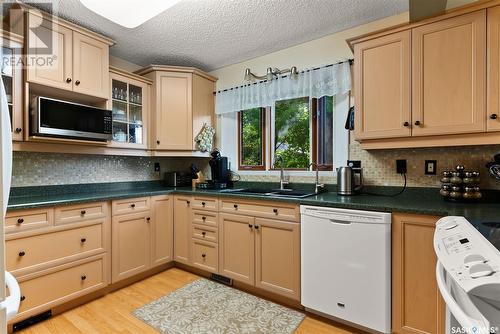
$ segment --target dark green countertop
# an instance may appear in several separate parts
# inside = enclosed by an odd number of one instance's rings
[[[9,210],[23,209],[59,205],[66,205],[87,202],[158,195],[174,193],[191,195],[195,194],[233,198],[260,199],[271,201],[289,202],[307,205],[390,212],[401,212],[443,216],[448,215],[455,215],[464,216],[471,221],[500,221],[500,197],[497,192],[488,193],[487,199],[477,203],[453,203],[443,201],[436,188],[408,188],[403,194],[393,197],[371,195],[339,196],[333,191],[301,199],[291,198],[278,198],[266,196],[231,193],[213,190],[193,190],[189,188],[171,188],[162,186],[160,182],[124,182],[116,183],[52,186],[12,188],[8,206]],[[371,188],[370,192],[393,193],[397,192],[398,188],[388,187]],[[245,185],[237,184],[238,189]]]

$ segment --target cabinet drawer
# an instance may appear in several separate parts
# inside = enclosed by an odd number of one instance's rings
[[[100,223],[99,224],[73,229],[61,231],[45,234],[41,234],[23,238],[13,239],[6,241],[6,266],[9,271],[15,271],[40,265],[55,261],[75,260],[83,254],[87,256],[105,251],[103,232],[104,224]]]
[[[213,242],[217,242],[218,240],[218,229],[213,227],[203,226],[197,225],[193,225],[192,228],[192,237],[196,239],[208,241]]]
[[[103,218],[107,216],[108,212],[108,206],[107,202],[97,202],[95,203],[89,203],[77,205],[56,207],[55,210],[55,225],[59,225],[69,223],[77,222],[94,219]]]
[[[193,211],[193,223],[196,224],[206,226],[210,226],[217,227],[218,225],[218,214],[213,212],[195,211]]]
[[[200,209],[204,210],[217,211],[218,209],[218,199],[215,197],[194,197],[192,201],[192,203],[191,207],[194,209]]]
[[[11,233],[18,232],[30,229],[45,227],[49,226],[53,224],[53,208],[47,209],[38,209],[18,211],[7,212],[5,223],[5,233]]]
[[[34,314],[49,309],[53,306],[104,287],[106,283],[104,272],[105,268],[105,261],[103,256],[89,261],[84,262],[80,261],[79,264],[73,266],[67,265],[56,268],[49,273],[44,275],[32,278],[20,278],[21,300],[18,318],[19,316],[24,318],[30,314]]]
[[[300,213],[298,205],[288,204],[280,202],[250,201],[241,201],[221,200],[221,211],[230,213],[243,214],[259,217],[279,219],[290,221],[300,221]]]
[[[146,211],[150,209],[150,197],[144,197],[142,198],[127,199],[121,200],[117,200],[112,202],[112,214],[113,216],[122,214],[126,214],[138,212]]]
[[[207,271],[217,273],[218,271],[218,246],[212,243],[200,241],[193,239],[192,256],[193,256],[192,265]]]

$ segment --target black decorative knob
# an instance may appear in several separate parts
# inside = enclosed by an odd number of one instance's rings
[[[21,224],[25,221],[24,220],[23,218],[19,218],[17,221],[17,224]]]
[[[253,225],[252,224],[248,224],[249,228],[253,228]]]
[[[274,208],[273,211],[275,214],[278,214],[278,209]]]
[[[498,117],[498,115],[496,114],[491,114],[489,118],[492,120],[496,120]]]
[[[158,141],[157,139],[157,145],[161,144],[160,143],[159,139]]]
[[[205,206],[206,203],[204,202],[200,203],[203,205],[201,206]]]
[[[131,204],[131,208],[135,208],[137,206],[134,204],[135,203]]]
[[[22,257],[26,255],[25,251],[20,251],[18,255],[20,256],[18,257]]]
[[[255,229],[259,229],[259,226],[257,225],[254,226]]]
[[[80,82],[78,79],[76,82],[75,80],[75,85],[77,85],[77,87],[80,83]]]
[[[203,253],[202,256],[204,259],[206,256],[206,254]]]
[[[236,204],[234,204],[234,208],[237,209],[238,207],[238,205]]]
[[[85,243],[86,242],[86,238],[81,238],[80,242],[81,240],[81,243]]]
[[[405,127],[409,127],[409,122],[404,122],[403,125]]]
[[[20,298],[20,300],[21,302],[25,300],[26,298],[23,294]]]
[[[206,221],[206,217],[204,215],[202,218],[203,221]]]
[[[67,78],[66,81],[67,83],[71,83],[72,81],[72,79],[71,78]]]
[[[416,120],[414,124],[417,126],[420,126],[421,124],[421,122],[417,120],[417,122]]]
[[[190,200],[186,201],[187,205],[190,205],[190,201],[188,201]]]
[[[81,278],[82,281],[85,281],[87,277],[85,276],[87,275],[82,275]]]
[[[22,128],[16,128],[15,131],[17,133],[21,133],[22,132]]]
[[[202,232],[202,235],[205,236],[206,234],[206,232]]]
[[[81,215],[85,215],[86,214],[86,210],[82,210],[81,213]]]
[[[146,218],[146,219],[148,223],[150,222],[151,218],[149,217]]]

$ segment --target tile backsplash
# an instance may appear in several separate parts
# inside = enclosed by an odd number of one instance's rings
[[[12,187],[68,184],[116,182],[161,180],[165,171],[188,171],[191,163],[196,164],[201,170],[206,171],[208,166],[208,159],[200,158],[171,158],[163,157],[159,158],[145,157],[108,156],[92,155],[64,154],[23,152],[14,152],[12,183]],[[159,162],[161,169],[160,173],[154,171],[154,162]]]

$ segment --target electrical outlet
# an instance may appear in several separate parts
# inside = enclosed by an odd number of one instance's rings
[[[160,172],[160,164],[159,162],[155,162],[154,165],[154,171],[156,172]]]
[[[400,159],[396,160],[396,172],[399,174],[406,174],[407,172],[407,163],[406,159]]]
[[[436,175],[437,173],[437,161],[435,160],[426,160],[425,163],[425,174],[428,175]]]

